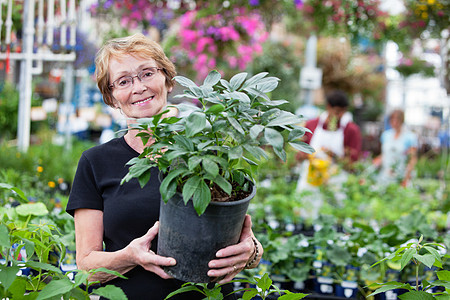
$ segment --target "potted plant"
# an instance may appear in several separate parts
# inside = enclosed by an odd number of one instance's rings
[[[143,153],[129,162],[130,168],[122,183],[137,177],[142,187],[149,181],[150,168],[158,167],[162,175],[160,190],[162,197],[160,216],[160,231],[158,235],[158,254],[174,257],[177,261],[177,265],[166,269],[169,274],[181,280],[195,282],[207,282],[211,280],[206,276],[209,260],[213,259],[217,250],[238,242],[248,203],[255,194],[254,176],[258,162],[267,157],[267,153],[271,148],[281,160],[286,161],[286,147],[290,145],[298,150],[310,153],[314,151],[310,146],[299,140],[307,129],[298,125],[302,118],[279,108],[286,100],[271,101],[267,94],[276,88],[279,80],[274,77],[267,77],[267,73],[259,73],[249,78],[247,73],[236,74],[228,81],[222,79],[219,72],[211,71],[200,87],[187,77],[177,76],[173,79],[186,88],[183,94],[175,96],[198,100],[199,106],[178,104],[179,116],[163,117],[166,111],[147,119],[141,119],[131,128],[140,130],[139,134],[145,146]],[[187,255],[187,250],[192,250],[192,254]],[[178,215],[167,215],[168,211]]]

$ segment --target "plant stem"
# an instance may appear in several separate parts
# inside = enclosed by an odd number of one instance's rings
[[[419,291],[419,264],[417,263],[415,267],[416,269],[416,290]]]

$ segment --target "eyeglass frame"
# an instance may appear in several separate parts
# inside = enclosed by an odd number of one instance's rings
[[[143,82],[139,75],[146,70],[152,69],[156,69],[156,72],[154,72],[154,75],[156,75],[157,71],[162,70],[164,70],[164,68],[154,67],[147,67],[137,73],[136,75],[132,76],[122,76],[112,82],[109,86],[111,88],[120,89],[118,90],[122,89],[120,88],[115,87],[115,83],[120,80],[124,78],[131,78],[131,88],[134,84],[134,78],[138,78],[141,82]],[[130,87],[128,87],[126,88],[121,88],[124,90],[128,88]],[[150,79],[154,77],[152,75]]]

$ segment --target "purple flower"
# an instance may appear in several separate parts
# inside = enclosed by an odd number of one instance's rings
[[[260,4],[259,1],[260,0],[249,0],[249,4],[252,6],[258,6]]]

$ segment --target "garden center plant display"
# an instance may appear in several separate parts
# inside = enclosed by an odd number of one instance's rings
[[[432,242],[424,242],[422,235],[417,241],[410,241],[400,247],[393,253],[373,265],[374,266],[384,261],[389,260],[400,263],[400,271],[411,264],[414,270],[411,282],[405,282],[393,281],[382,283],[374,283],[368,287],[377,288],[370,296],[384,292],[394,290],[400,290],[399,295],[400,299],[450,299],[450,270],[443,269],[443,259],[449,259],[450,255],[446,254],[446,249],[444,245]],[[425,273],[424,267],[431,271],[431,275],[428,279],[419,273]]]
[[[56,223],[58,220],[52,220],[51,215],[43,202],[29,203],[23,192],[19,189],[8,184],[0,183],[0,189],[5,189],[13,191],[19,201],[12,206],[8,203],[4,203],[0,209],[0,248],[1,252],[0,275],[0,298],[5,299],[66,299],[89,300],[91,295],[99,295],[111,299],[126,299],[125,295],[121,289],[114,286],[107,286],[98,288],[94,286],[99,282],[89,282],[88,277],[97,272],[104,272],[123,277],[120,273],[103,268],[86,271],[73,269],[70,273],[62,271],[62,266],[66,253],[65,239]]]
[[[137,177],[141,185],[147,184],[150,174],[149,169],[157,166],[163,175],[160,190],[162,197],[158,250],[159,254],[174,257],[178,262],[176,266],[166,268],[167,272],[176,278],[188,281],[207,282],[208,261],[214,257],[216,251],[238,241],[248,203],[255,193],[254,174],[259,161],[267,158],[266,149],[271,148],[280,160],[286,161],[286,149],[289,145],[300,151],[312,153],[314,149],[300,140],[307,129],[298,125],[303,119],[279,108],[286,100],[272,100],[266,95],[277,87],[278,79],[274,77],[266,77],[269,73],[259,73],[249,78],[247,73],[236,74],[229,81],[222,79],[219,72],[211,71],[200,87],[187,77],[175,76],[175,80],[187,89],[179,96],[197,100],[200,107],[189,105],[179,105],[180,117],[163,117],[164,112],[151,118],[138,120],[132,128],[141,130],[139,134],[146,146],[142,154],[129,162],[129,173],[124,177],[123,182]],[[201,256],[195,258],[194,263],[203,257],[204,262],[197,279],[192,265],[186,266],[182,265],[186,258],[176,250],[189,248],[186,243]],[[167,223],[187,221],[177,227],[192,231],[193,237],[168,227]],[[219,238],[215,241],[197,241],[199,228],[203,229],[201,235]],[[172,236],[180,237],[183,247],[166,244]],[[181,214],[172,218],[165,215],[165,210],[168,209]],[[202,226],[194,221],[212,219],[211,223]],[[224,213],[232,208],[238,211],[234,220],[231,213]],[[185,210],[185,206],[194,208],[195,213],[189,213]],[[209,209],[216,217],[206,217]],[[224,223],[220,225],[218,217],[223,215]],[[205,232],[203,228],[212,229],[210,233]],[[206,245],[207,249],[198,249],[202,245]],[[188,214],[193,217],[186,221]],[[218,233],[219,228],[225,230]]]

